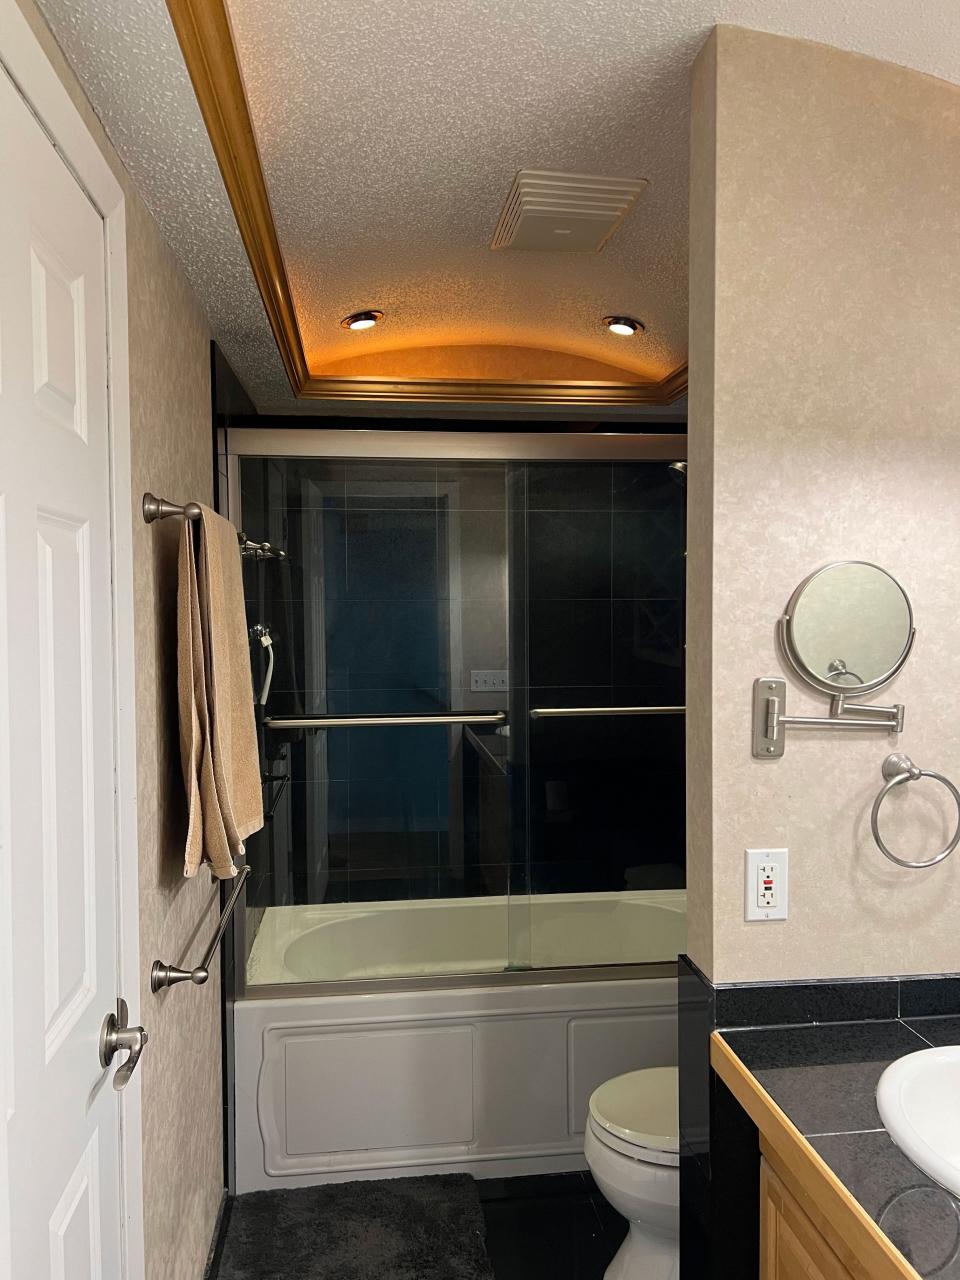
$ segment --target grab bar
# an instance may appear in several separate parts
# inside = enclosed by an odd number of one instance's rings
[[[682,706],[617,706],[595,707],[556,707],[534,708],[530,710],[529,715],[533,719],[560,717],[596,717],[646,715],[684,715],[687,707]]]
[[[374,727],[400,725],[465,725],[478,724],[501,725],[506,723],[508,718],[504,711],[492,712],[463,712],[408,714],[404,713],[372,715],[335,715],[280,717],[266,717],[263,722],[265,728],[277,730],[302,728],[309,729],[324,729],[358,727]]]
[[[151,971],[151,992],[156,993],[165,988],[187,980],[191,981],[196,985],[204,985],[208,980],[210,967],[242,889],[251,871],[251,866],[245,865],[239,872],[232,892],[221,915],[214,935],[199,965],[192,970],[185,970],[158,960],[154,962]]]

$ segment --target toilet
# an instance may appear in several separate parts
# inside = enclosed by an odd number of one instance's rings
[[[679,1280],[679,1228],[678,1078],[676,1066],[638,1070],[614,1078],[599,1086],[590,1097],[583,1152],[597,1185],[606,1199],[630,1223],[627,1237],[605,1274],[605,1280]]]

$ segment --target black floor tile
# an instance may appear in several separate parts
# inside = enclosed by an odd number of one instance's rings
[[[481,1180],[478,1184],[486,1226],[486,1246],[497,1280],[601,1280],[626,1234],[626,1222],[607,1205],[589,1175],[572,1174]]]

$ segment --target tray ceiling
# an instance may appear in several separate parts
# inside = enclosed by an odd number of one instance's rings
[[[661,379],[686,361],[687,89],[690,63],[714,22],[725,21],[815,39],[960,81],[960,7],[952,0],[905,7],[900,0],[782,0],[551,0],[270,0],[227,0],[236,53],[310,373],[417,367],[451,369],[460,346],[475,366],[484,345],[496,349],[497,371],[536,368],[533,352],[548,350],[552,369],[567,354],[575,378],[578,358],[619,367],[628,381]],[[37,0],[209,315],[214,333],[260,409],[287,413],[298,408],[285,375],[163,0]],[[488,246],[516,172],[524,167],[647,179],[650,185],[600,254],[492,251]],[[636,315],[648,326],[636,339],[614,339],[599,324],[606,314]],[[344,314],[371,307],[384,311],[383,325],[359,335],[339,328]]]

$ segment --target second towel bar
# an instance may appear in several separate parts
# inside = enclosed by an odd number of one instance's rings
[[[192,970],[185,970],[159,960],[155,961],[151,970],[151,991],[155,994],[165,988],[188,980],[197,985],[204,985],[209,977],[210,967],[242,889],[251,871],[251,866],[245,865],[238,873],[233,889],[220,917],[216,931],[199,965]]]

